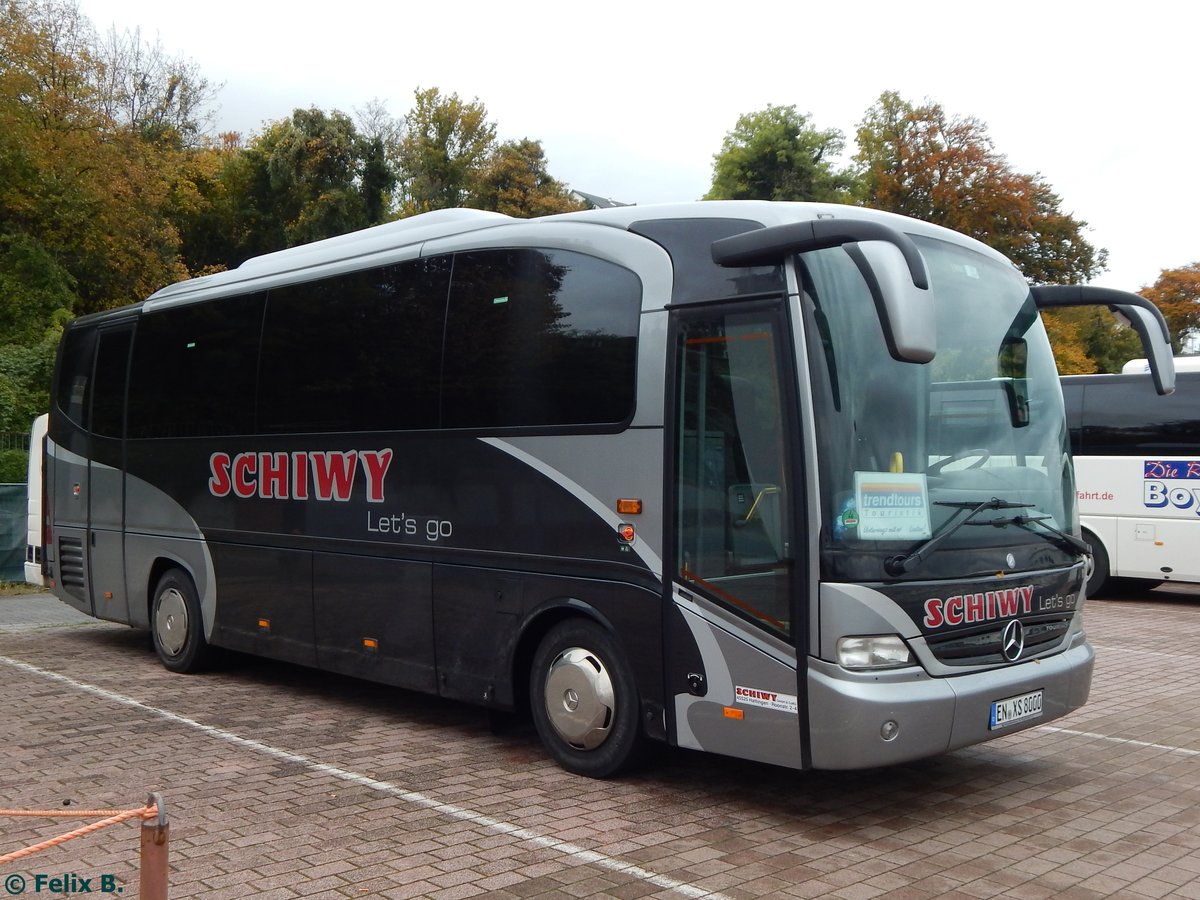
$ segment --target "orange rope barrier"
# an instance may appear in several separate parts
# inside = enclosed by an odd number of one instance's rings
[[[84,818],[111,817],[134,811],[124,810],[16,810],[0,809],[0,817],[17,817],[21,816],[51,818],[68,817]],[[156,816],[157,812],[155,807],[145,807],[136,811],[145,818],[150,818]]]
[[[31,816],[47,818],[67,817],[71,818],[105,816],[101,821],[90,823],[65,834],[46,840],[34,845],[0,856],[0,865],[17,860],[68,841],[134,818],[146,820],[159,816],[156,804],[132,810],[98,810],[66,811],[62,810],[40,811],[0,810],[0,816]]]

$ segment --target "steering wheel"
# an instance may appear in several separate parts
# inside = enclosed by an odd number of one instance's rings
[[[965,469],[975,469],[981,467],[990,457],[990,451],[985,448],[978,448],[961,451],[929,466],[926,471],[927,475],[938,476],[944,467],[955,462],[974,457],[979,457]]]

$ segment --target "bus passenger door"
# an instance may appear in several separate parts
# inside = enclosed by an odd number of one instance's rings
[[[130,621],[125,579],[124,534],[125,508],[125,402],[129,360],[133,329],[131,325],[101,329],[98,340],[92,388],[91,427],[87,485],[88,521],[87,552],[92,614],[100,618],[123,622]]]
[[[798,551],[806,545],[795,511],[798,480],[791,462],[796,422],[792,369],[783,350],[789,345],[782,300],[673,312],[674,381],[671,538],[673,574],[667,665],[669,693],[673,698],[677,744],[794,767],[803,765],[801,709],[796,647],[803,621],[796,595]]]

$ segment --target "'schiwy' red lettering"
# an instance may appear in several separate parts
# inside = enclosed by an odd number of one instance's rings
[[[1028,614],[1032,608],[1033,586],[1024,586],[1016,588],[952,596],[946,599],[932,598],[924,602],[924,623],[927,628],[935,628],[945,625],[954,626],[1011,617],[1023,613]]]
[[[217,451],[210,456],[209,493],[216,497],[227,497],[307,500],[311,497],[321,501],[349,502],[352,498],[355,482],[360,471],[365,482],[365,495],[368,502],[383,503],[385,478],[393,459],[392,448],[379,450],[268,452],[245,451],[234,455]]]

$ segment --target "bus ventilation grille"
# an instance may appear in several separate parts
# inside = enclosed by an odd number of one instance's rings
[[[79,599],[85,600],[84,561],[83,546],[80,540],[65,538],[60,538],[58,543],[59,581],[62,588]]]
[[[1006,664],[1002,651],[1002,635],[1005,622],[991,624],[987,628],[973,630],[967,633],[961,632],[938,638],[926,638],[929,648],[940,662],[949,666],[977,666]],[[1058,618],[1034,620],[1023,620],[1025,645],[1018,662],[1041,655],[1059,648],[1069,629],[1071,620],[1070,616]]]

